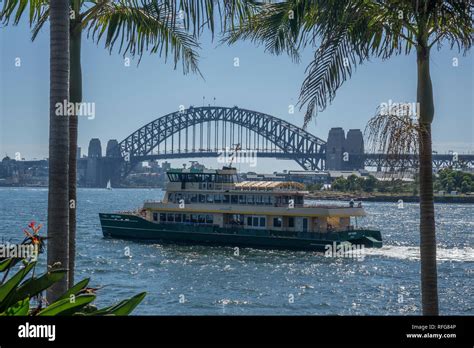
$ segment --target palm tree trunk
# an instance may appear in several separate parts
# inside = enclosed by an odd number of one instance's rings
[[[73,286],[74,282],[75,256],[76,252],[76,220],[77,198],[76,192],[77,178],[77,148],[78,126],[78,115],[70,115],[69,132],[69,200],[70,204],[69,217],[69,271],[68,275],[69,286]],[[71,21],[70,40],[70,102],[75,103],[82,103],[82,82],[81,59],[81,36],[82,32],[81,21],[77,10],[75,21]]]
[[[436,260],[436,241],[434,207],[433,190],[432,165],[432,154],[431,125],[434,115],[434,108],[432,84],[430,74],[429,49],[424,45],[417,48],[417,62],[418,74],[417,97],[420,108],[419,122],[420,126],[419,157],[420,203],[420,244],[421,278],[422,308],[424,315],[438,315],[437,265]]]
[[[67,268],[69,263],[68,256],[68,229],[69,225],[68,180],[69,134],[68,127],[69,123],[67,110],[62,110],[62,114],[57,112],[57,107],[69,100],[69,2],[62,0],[52,0],[50,4],[50,112],[49,157],[48,225],[48,242],[47,265],[51,266],[56,263],[60,263],[62,268]],[[67,290],[68,286],[67,278],[65,277],[47,290],[47,298],[50,303]]]

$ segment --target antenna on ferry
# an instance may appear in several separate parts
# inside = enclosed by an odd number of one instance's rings
[[[236,153],[241,149],[240,147],[240,143],[236,144],[232,144],[235,145],[235,148],[230,161],[230,165],[228,166],[232,167],[232,164],[235,158]]]

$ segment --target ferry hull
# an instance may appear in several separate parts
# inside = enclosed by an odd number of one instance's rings
[[[239,228],[221,228],[217,226],[207,225],[160,223],[150,222],[138,216],[129,214],[104,214],[100,213],[100,220],[104,237],[176,244],[188,244],[242,247],[247,247],[263,249],[301,250],[316,251],[326,251],[328,245],[332,247],[339,244],[348,242],[355,245],[367,247],[382,247],[380,231],[370,230],[357,230],[332,233],[319,233],[258,230],[250,230]]]

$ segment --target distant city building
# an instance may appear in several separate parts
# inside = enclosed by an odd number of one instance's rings
[[[343,158],[343,154],[345,150],[345,131],[340,127],[335,128],[331,128],[329,132],[326,147],[326,169],[331,169],[335,170],[338,169],[342,169],[343,165],[342,162]]]
[[[306,171],[302,170],[294,171],[290,170],[287,175],[289,181],[294,181],[306,184],[324,184],[328,182],[329,176],[328,172],[320,171]]]
[[[77,159],[80,159],[81,157],[81,147],[77,147],[76,156]]]
[[[48,182],[48,160],[28,161],[23,160],[19,161],[12,159],[7,155],[0,163],[0,186],[46,186]]]
[[[354,170],[360,169],[364,168],[364,159],[362,155],[364,154],[364,142],[363,135],[360,129],[350,129],[347,134],[345,142],[345,149],[347,153],[348,157],[346,161],[344,161],[344,154],[343,157],[343,163],[345,163],[345,169]]]
[[[414,182],[415,180],[415,174],[412,172],[399,172],[395,173],[379,172],[374,172],[370,174],[373,175],[377,180],[382,181],[387,181],[389,182],[395,180],[399,180],[405,182]]]
[[[108,141],[106,149],[106,157],[118,158],[121,157],[121,154],[118,142],[116,139],[112,139]]]
[[[339,127],[335,128],[331,128],[329,132],[326,147],[326,170],[356,170],[364,168],[364,143],[362,131],[358,129],[353,129],[349,130],[346,137],[343,128]]]
[[[341,177],[345,179],[347,179],[349,176],[354,175],[357,177],[365,177],[369,175],[369,172],[365,170],[357,171],[342,171],[330,170],[327,172],[330,180],[332,181],[336,179]]]
[[[89,143],[88,152],[88,158],[101,158],[102,156],[102,149],[100,140],[97,138],[92,138]]]

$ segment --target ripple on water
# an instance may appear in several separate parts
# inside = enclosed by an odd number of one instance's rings
[[[112,190],[78,189],[77,278],[91,277],[91,286],[105,286],[99,291],[98,305],[107,305],[142,291],[149,292],[143,303],[137,309],[136,314],[211,314],[215,315],[270,314],[292,315],[296,314],[341,315],[353,314],[388,315],[420,315],[418,208],[416,204],[406,202],[403,209],[398,209],[397,202],[379,203],[373,202],[363,203],[370,216],[359,220],[360,225],[382,230],[385,246],[380,249],[365,249],[364,260],[327,258],[321,253],[262,250],[240,248],[238,256],[233,248],[149,244],[102,238],[97,213],[103,211],[128,210],[140,206],[145,199],[160,199],[162,194],[160,190]],[[440,306],[442,314],[474,315],[474,302],[471,294],[474,255],[473,251],[474,205],[436,204]],[[0,238],[11,241],[22,237],[23,227],[31,220],[46,223],[47,189],[5,189],[0,190]],[[185,301],[180,303],[180,295],[184,295]],[[8,202],[8,209],[3,209],[4,202]],[[125,249],[130,252],[131,258],[125,254]]]

